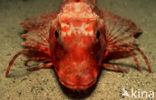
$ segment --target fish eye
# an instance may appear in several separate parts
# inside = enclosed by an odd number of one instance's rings
[[[59,38],[59,34],[57,30],[55,32],[55,37],[58,38]]]
[[[100,35],[100,31],[97,31],[96,36],[97,39],[99,39]]]

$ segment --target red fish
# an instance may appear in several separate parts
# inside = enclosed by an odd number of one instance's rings
[[[52,12],[38,16],[28,19],[21,23],[23,28],[29,32],[21,36],[26,40],[23,44],[25,47],[22,51],[18,52],[12,59],[9,64],[6,73],[7,77],[14,60],[21,54],[26,53],[30,54],[34,53],[26,62],[26,66],[29,61],[37,61],[39,60],[48,62],[43,65],[28,69],[30,70],[34,70],[42,68],[51,67],[53,66],[59,78],[59,80],[64,86],[73,90],[84,90],[90,87],[97,81],[97,77],[102,67],[106,68],[110,68],[113,70],[123,72],[128,71],[112,64],[106,62],[106,58],[110,55],[117,56],[118,54],[122,54],[122,52],[126,52],[128,55],[133,57],[140,72],[140,67],[137,59],[133,51],[138,51],[142,56],[146,63],[148,67],[149,72],[152,72],[147,58],[141,50],[135,44],[135,36],[141,31],[131,20],[123,18],[109,12],[105,12],[99,9],[96,5],[95,0],[64,0],[57,12]]]

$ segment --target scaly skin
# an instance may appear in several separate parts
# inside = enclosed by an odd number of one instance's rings
[[[59,77],[60,82],[65,86],[71,89],[78,90],[86,89],[92,85],[96,82],[97,76],[101,68],[105,50],[105,45],[106,45],[105,41],[104,34],[103,35],[102,34],[100,40],[96,35],[97,31],[99,28],[99,16],[92,10],[91,5],[90,5],[85,2],[76,2],[72,1],[74,2],[67,3],[63,5],[62,9],[58,15],[55,23],[53,23],[57,29],[57,33],[53,34],[54,30],[50,30],[50,47],[53,58],[55,69]],[[56,38],[55,34],[58,34],[58,37]]]
[[[123,58],[119,55],[126,51],[126,56],[132,56],[136,63],[140,72],[140,68],[136,57],[133,51],[135,50],[139,52],[143,57],[147,65],[150,73],[151,69],[146,56],[144,54],[134,43],[134,38],[140,31],[133,22],[128,19],[125,19],[111,13],[102,11],[98,9],[95,3],[95,0],[65,0],[60,7],[57,12],[49,12],[51,13],[41,15],[41,16],[25,20],[21,25],[29,32],[25,35],[21,36],[27,40],[22,44],[28,48],[23,50],[16,54],[10,62],[8,68],[6,72],[6,76],[8,76],[9,71],[14,61],[20,54],[24,53],[28,53],[32,52],[38,55],[33,55],[27,60],[25,64],[27,65],[29,61],[36,61],[38,60],[47,61],[50,62],[44,65],[29,69],[30,70],[34,70],[51,66],[53,65],[61,83],[65,86],[73,90],[85,90],[91,86],[97,81],[97,77],[101,68],[101,67],[110,68],[116,71],[124,72],[128,70],[122,69],[116,66],[110,64],[106,62],[106,58],[113,54],[115,55],[110,58],[113,59],[116,55],[119,58]],[[37,20],[35,23],[34,19]]]

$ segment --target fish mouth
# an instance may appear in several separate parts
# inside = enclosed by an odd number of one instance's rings
[[[85,90],[92,86],[94,83],[95,85],[96,79],[91,81],[90,82],[86,84],[85,82],[85,84],[81,83],[81,81],[76,83],[76,84],[62,80],[60,79],[61,84],[66,87],[72,90]]]

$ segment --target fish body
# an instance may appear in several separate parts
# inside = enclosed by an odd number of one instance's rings
[[[42,68],[49,67],[53,66],[58,76],[59,80],[64,86],[73,90],[84,90],[92,86],[97,80],[97,78],[102,67],[112,69],[116,71],[125,72],[126,70],[111,64],[105,60],[112,55],[110,59],[115,59],[114,57],[122,58],[121,56],[123,52],[126,53],[126,57],[128,56],[132,56],[137,65],[138,69],[141,70],[136,57],[133,51],[135,50],[139,52],[143,57],[147,65],[150,72],[152,72],[146,56],[144,54],[134,43],[135,37],[140,31],[132,21],[128,19],[123,18],[117,15],[113,14],[109,12],[105,12],[99,9],[96,5],[95,0],[64,0],[57,12],[52,12],[38,16],[28,19],[21,23],[24,29],[29,32],[21,36],[26,40],[23,44],[26,48],[15,55],[10,62],[8,68],[6,72],[6,76],[8,76],[9,71],[14,61],[20,54],[24,53],[28,53],[32,52],[37,55],[31,55],[26,62],[26,66],[29,61],[35,61],[39,60],[49,62],[44,65],[29,69],[30,70],[34,70]]]

